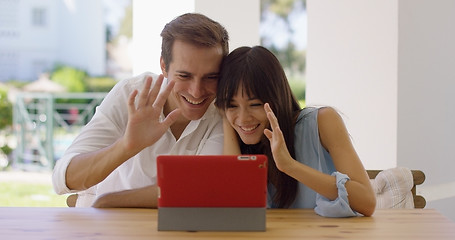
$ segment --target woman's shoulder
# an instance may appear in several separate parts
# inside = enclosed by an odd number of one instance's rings
[[[310,107],[306,107],[301,110],[296,122],[296,125],[314,125],[316,126],[322,124],[320,123],[331,122],[336,121],[341,119],[341,117],[336,109],[332,107],[328,106],[320,106],[316,107],[312,106]]]
[[[332,107],[322,106],[308,106],[304,108],[300,111],[298,118],[299,119],[311,117],[313,117],[317,118],[321,111],[325,112],[328,110],[324,110],[322,109],[330,108]]]
[[[300,112],[299,117],[303,117],[311,115],[314,115],[318,117],[323,116],[332,115],[339,115],[336,109],[330,106],[311,106],[303,108]]]

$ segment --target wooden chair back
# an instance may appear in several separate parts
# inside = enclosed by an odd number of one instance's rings
[[[418,185],[422,184],[425,180],[425,175],[422,171],[418,170],[411,170],[413,178],[413,187],[411,191],[413,196],[414,202],[414,207],[417,208],[424,208],[426,204],[426,201],[424,197],[416,194],[416,185]],[[374,179],[382,170],[367,170],[370,179]]]
[[[426,201],[424,197],[416,194],[416,185],[418,185],[422,184],[425,180],[425,175],[422,171],[418,170],[411,170],[413,178],[413,187],[411,190],[413,196],[415,209],[416,208],[424,208],[426,204]],[[72,194],[67,197],[67,205],[70,207],[74,207],[77,200],[78,195],[76,194]],[[370,179],[374,179],[382,170],[367,170]]]
[[[66,202],[68,207],[75,207],[78,196],[77,194],[71,194],[67,197]]]

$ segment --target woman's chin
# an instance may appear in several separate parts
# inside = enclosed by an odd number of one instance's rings
[[[244,143],[248,145],[254,145],[259,143],[260,142],[260,138],[254,139],[250,137],[246,138],[241,138]]]

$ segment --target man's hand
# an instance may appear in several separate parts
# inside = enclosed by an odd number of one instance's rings
[[[128,122],[125,134],[123,139],[125,151],[132,153],[133,156],[146,147],[150,146],[160,139],[170,126],[176,121],[180,114],[180,109],[175,109],[167,115],[163,121],[160,120],[160,115],[163,109],[163,107],[175,83],[172,81],[168,84],[163,92],[159,93],[163,80],[163,75],[160,75],[152,89],[151,87],[152,78],[148,77],[141,93],[139,94],[137,108],[135,105],[135,99],[138,93],[137,89],[130,95],[128,103]]]
[[[157,208],[158,191],[156,190],[158,189],[156,185],[152,185],[141,188],[121,191],[120,192],[108,193],[103,195],[96,199],[92,206],[96,208]]]
[[[176,109],[169,113],[164,120],[160,118],[163,107],[175,83],[171,81],[160,94],[161,85],[164,77],[160,75],[152,89],[151,86],[152,78],[148,77],[143,89],[138,98],[138,103],[136,108],[135,101],[138,91],[133,91],[128,100],[128,121],[125,134],[111,145],[95,151],[76,155],[71,161],[66,171],[66,183],[69,189],[80,190],[85,190],[102,181],[119,166],[145,148],[153,144],[160,139],[170,126],[176,121],[180,114],[180,110]]]

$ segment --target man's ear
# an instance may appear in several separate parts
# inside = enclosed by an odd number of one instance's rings
[[[168,76],[168,74],[166,70],[166,66],[163,58],[161,55],[160,60],[160,67],[163,75],[166,79]]]

